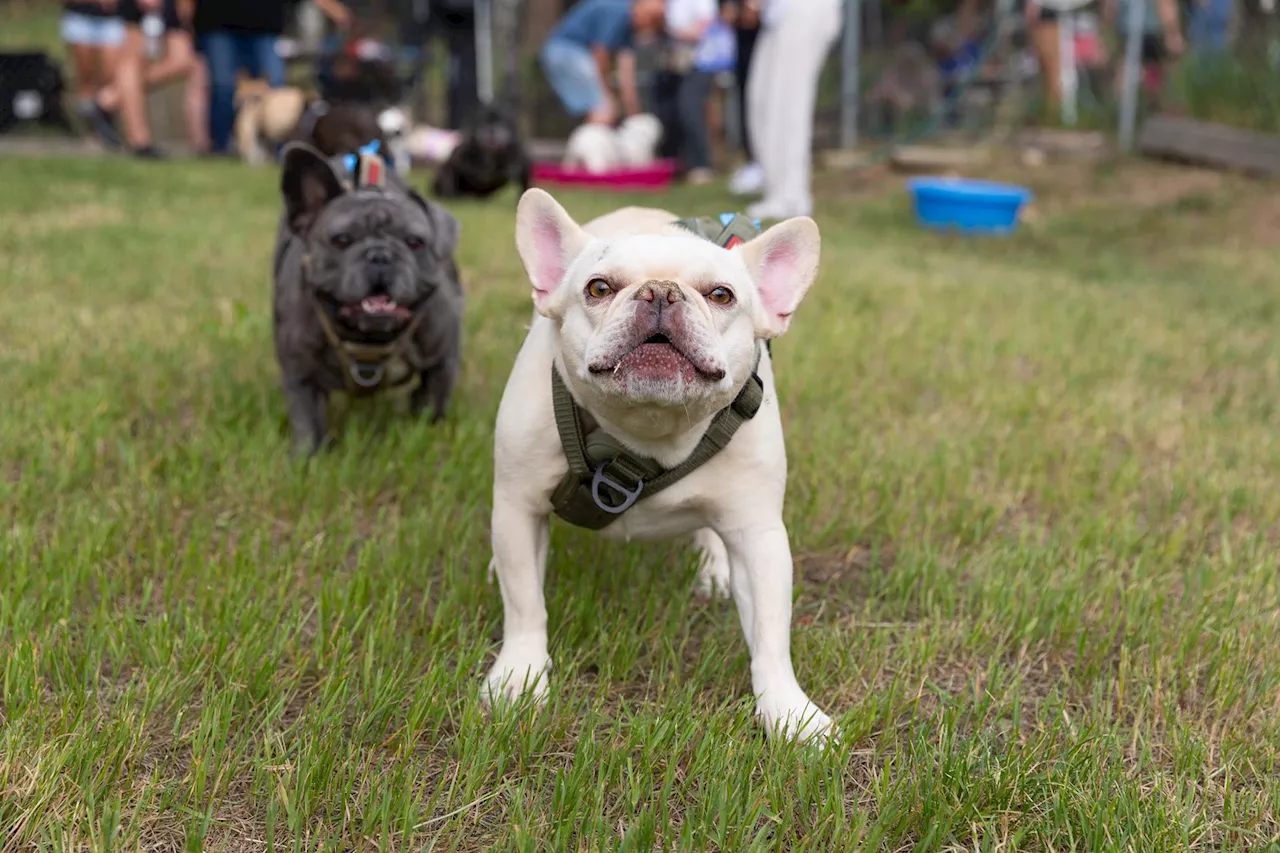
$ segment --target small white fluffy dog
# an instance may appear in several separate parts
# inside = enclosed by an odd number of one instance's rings
[[[578,126],[570,135],[567,141],[563,164],[570,167],[580,167],[592,174],[602,174],[623,166],[642,167],[654,162],[663,131],[660,120],[652,114],[642,113],[627,118],[616,129],[603,124],[587,123]]]
[[[642,113],[627,118],[620,124],[617,133],[625,164],[631,166],[646,166],[652,164],[656,158],[658,147],[662,140],[663,128],[660,120],[652,114]]]
[[[581,168],[591,174],[602,174],[615,169],[622,161],[623,154],[616,131],[607,125],[595,123],[584,123],[575,128],[567,140],[565,153],[562,161],[564,166]]]
[[[727,249],[674,225],[676,215],[660,210],[627,207],[580,227],[548,193],[532,188],[521,197],[516,216],[516,246],[532,283],[535,317],[506,385],[496,422],[491,571],[499,580],[504,610],[503,643],[486,681],[485,695],[490,704],[527,694],[544,701],[551,667],[543,586],[548,555],[553,494],[568,467],[553,408],[552,369],[558,372],[580,410],[629,450],[671,468],[690,456],[716,414],[730,405],[755,371],[763,387],[763,402],[720,452],[666,489],[641,498],[600,532],[613,539],[654,540],[691,535],[702,553],[700,588],[734,596],[747,643],[757,712],[771,734],[824,741],[832,721],[812,703],[795,678],[790,650],[793,559],[782,517],[787,465],[771,363],[764,341],[782,334],[818,272],[821,235],[807,216],[786,220],[746,243]]]
[[[412,159],[408,139],[411,128],[410,118],[405,108],[397,106],[382,109],[377,118],[378,125],[387,144],[388,151],[383,152],[384,157],[392,162],[393,167],[401,177],[408,177],[412,166]]]

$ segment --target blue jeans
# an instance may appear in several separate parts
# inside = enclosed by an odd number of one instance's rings
[[[575,117],[589,113],[604,102],[605,94],[600,84],[598,67],[594,57],[588,49],[566,40],[550,39],[543,46],[540,57],[548,82],[567,111]]]
[[[1231,0],[1208,0],[1203,3],[1193,3],[1187,20],[1187,41],[1193,55],[1219,55],[1226,52],[1232,11]]]
[[[709,130],[707,125],[706,106],[713,83],[713,76],[708,72],[695,69],[684,76],[679,85],[677,96],[680,126],[679,162],[686,170],[711,168]]]
[[[224,31],[215,31],[201,36],[198,41],[198,49],[205,57],[209,72],[210,84],[210,133],[212,148],[216,153],[227,150],[235,119],[236,72],[242,69],[252,77],[264,79],[273,87],[283,86],[285,78],[284,60],[276,51],[277,34],[249,34]]]

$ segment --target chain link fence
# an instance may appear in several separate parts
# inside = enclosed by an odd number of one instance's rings
[[[974,141],[1036,125],[1123,133],[1125,61],[1130,14],[1141,11],[1134,59],[1145,65],[1133,89],[1137,117],[1156,110],[1268,133],[1280,133],[1280,14],[1276,0],[1134,0],[959,0],[845,0],[857,23],[844,29],[853,40],[830,51],[820,81],[814,142],[817,149],[859,146],[889,146],[903,141],[942,140]],[[549,87],[537,56],[550,30],[576,0],[475,0],[480,90],[510,103],[531,139],[564,139],[574,126]],[[430,16],[460,0],[347,0],[361,21],[377,36],[405,48],[416,115],[427,122],[443,122],[449,44]],[[721,150],[733,147],[741,132],[733,75],[720,75],[709,113]],[[56,0],[0,0],[0,12],[22,10],[12,21],[43,22],[58,56],[57,23],[62,4]],[[296,2],[290,36],[301,39],[325,26],[307,2]],[[639,67],[642,87],[656,75],[656,49],[641,49]]]

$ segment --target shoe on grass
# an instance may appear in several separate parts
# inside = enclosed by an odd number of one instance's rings
[[[149,144],[144,146],[132,149],[131,153],[135,158],[153,160],[164,160],[168,159],[168,155],[163,151],[152,144]]]
[[[730,188],[733,193],[740,196],[759,194],[763,188],[764,180],[763,169],[757,164],[753,162],[740,167],[730,179]]]
[[[95,102],[85,110],[85,116],[91,124],[94,132],[105,146],[110,149],[118,150],[124,147],[123,140],[115,125],[113,115]]]

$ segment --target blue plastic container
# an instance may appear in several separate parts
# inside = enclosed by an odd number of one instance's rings
[[[1032,197],[1031,191],[1021,186],[959,178],[929,176],[909,179],[907,186],[912,195],[916,215],[922,225],[939,230],[953,230],[968,234],[1006,234],[1012,232],[1017,225],[1021,209]]]

